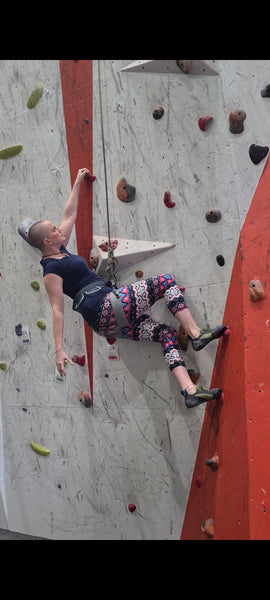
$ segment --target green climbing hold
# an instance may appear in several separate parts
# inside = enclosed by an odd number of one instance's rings
[[[43,93],[43,86],[42,84],[38,84],[34,89],[30,95],[28,99],[27,106],[30,109],[34,108],[37,104],[41,97]]]
[[[7,363],[3,362],[0,362],[0,369],[2,370],[6,370],[7,366]]]
[[[0,159],[7,159],[16,155],[21,152],[21,151],[23,147],[22,145],[14,145],[16,146],[11,146],[4,149],[0,150]]]
[[[40,319],[37,321],[37,325],[40,329],[44,330],[46,328],[46,324],[44,319],[40,318],[42,319]]]
[[[36,281],[32,281],[31,283],[31,287],[36,291],[38,291],[40,289],[40,285],[38,281],[34,280]]]

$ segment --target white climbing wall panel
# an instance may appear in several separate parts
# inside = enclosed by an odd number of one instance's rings
[[[17,233],[17,225],[24,217],[49,218],[58,225],[70,190],[70,181],[58,61],[1,60],[0,64],[1,80],[0,113],[0,149],[16,144],[23,144],[23,151],[12,159],[0,160],[1,204],[2,211],[0,277],[2,322],[0,336],[0,361],[6,362],[8,368],[0,373],[2,441],[0,437],[0,528],[35,536],[56,539],[179,539],[204,411],[203,406],[187,410],[176,384],[165,365],[159,345],[120,340],[117,344],[118,360],[109,359],[107,341],[94,334],[94,409],[86,409],[77,399],[78,391],[89,388],[87,365],[68,367],[65,385],[54,382],[54,350],[50,306],[43,286],[39,252],[27,245]],[[171,248],[120,270],[118,285],[136,280],[135,271],[141,269],[144,277],[171,271],[179,284],[186,286],[185,297],[196,320],[200,326],[221,323],[239,232],[265,162],[255,166],[248,155],[249,144],[269,145],[270,99],[261,97],[260,91],[270,80],[270,61],[218,61],[218,74],[212,77],[165,72],[125,71],[131,60],[100,60],[111,233],[114,239],[144,240],[174,244]],[[93,185],[94,236],[107,237],[107,227],[98,88],[97,62],[93,60],[93,172],[97,178]],[[65,301],[65,349],[70,356],[86,354],[82,318],[72,311],[68,297]],[[185,356],[187,366],[201,369],[200,383],[209,386],[216,349],[215,342],[197,354],[189,348]],[[233,135],[228,130],[228,113],[236,107],[247,112],[243,134]],[[122,203],[116,196],[116,184],[121,176],[136,187],[136,197],[132,203]],[[37,106],[29,111],[26,100],[37,83],[44,84],[44,92]],[[177,323],[160,300],[152,314],[170,324]],[[14,331],[18,322],[29,328],[32,343],[24,345]],[[212,208],[220,208],[223,218],[213,225],[205,220],[205,212]],[[51,449],[48,457],[39,456],[30,449],[30,440]],[[198,126],[198,118],[207,115],[214,117],[204,133]],[[169,210],[162,201],[166,190],[170,191],[175,207]],[[153,119],[152,112],[158,106],[165,108],[161,120]],[[35,324],[40,317],[45,319],[47,327],[42,331]],[[221,268],[215,259],[218,254],[224,255],[225,265]],[[33,279],[40,282],[40,291],[34,291],[30,284]],[[75,232],[68,248],[76,252]],[[129,513],[128,503],[136,504],[135,512]]]

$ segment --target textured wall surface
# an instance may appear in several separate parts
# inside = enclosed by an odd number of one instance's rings
[[[2,322],[0,337],[0,360],[7,362],[7,369],[0,372],[1,397],[0,474],[1,493],[0,527],[28,535],[60,539],[179,539],[204,413],[204,406],[189,410],[185,406],[176,382],[166,368],[159,345],[119,340],[119,360],[109,360],[106,340],[94,335],[93,370],[94,408],[88,410],[77,401],[78,390],[89,388],[88,365],[69,367],[65,385],[55,383],[51,309],[43,286],[39,252],[29,247],[17,234],[17,225],[24,217],[47,218],[59,224],[70,189],[70,178],[58,61],[19,61],[0,61],[1,81],[0,106],[1,136],[0,149],[22,143],[23,151],[15,157],[0,161],[1,205],[2,209],[0,278]],[[120,72],[130,60],[101,60],[100,67],[111,237],[175,243],[174,248],[118,273],[118,284],[134,282],[136,269],[141,269],[144,277],[171,271],[179,284],[186,286],[185,297],[199,326],[219,324],[222,320],[239,233],[265,162],[255,166],[247,153],[251,143],[267,145],[266,132],[270,109],[269,99],[261,97],[260,91],[268,82],[270,61],[219,61],[219,76]],[[100,114],[97,61],[93,61],[93,171],[97,178],[93,185],[93,230],[95,235],[108,235]],[[86,353],[82,318],[72,311],[70,301],[65,299],[65,349],[69,355]],[[185,356],[187,366],[201,369],[200,384],[210,385],[217,343],[213,342],[198,354],[189,348]],[[116,184],[121,176],[137,188],[135,201],[124,204],[116,196]],[[236,135],[229,133],[228,113],[237,107],[247,112],[243,133]],[[37,83],[45,85],[43,95],[34,110],[27,109],[27,99]],[[153,309],[153,315],[172,325],[176,322],[161,300]],[[20,322],[30,330],[31,343],[24,346],[15,332],[15,325]],[[32,440],[51,449],[50,457],[40,457],[29,448]],[[222,219],[213,225],[205,220],[205,212],[216,207],[222,211]],[[211,114],[213,120],[205,132],[198,129],[198,117]],[[168,209],[162,201],[166,189],[171,192],[176,207]],[[165,114],[158,122],[152,118],[152,111],[161,104]],[[42,331],[35,324],[40,317],[45,319],[47,327]],[[37,293],[29,285],[34,278],[41,283]],[[218,254],[224,255],[225,265],[221,268],[215,259]],[[75,231],[68,248],[77,251]],[[127,511],[130,501],[138,507],[134,513]]]

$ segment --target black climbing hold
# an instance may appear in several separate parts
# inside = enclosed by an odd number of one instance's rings
[[[152,114],[153,118],[156,120],[160,119],[164,115],[164,111],[163,107],[159,106],[160,107],[155,108]]]
[[[264,97],[270,97],[270,84],[269,84],[265,86],[266,87],[261,90],[261,96]]]
[[[218,255],[216,258],[217,262],[220,266],[224,266],[225,262],[224,257],[222,255]]]
[[[254,144],[252,144],[249,148],[249,155],[253,163],[257,165],[262,160],[266,157],[269,151],[269,147],[267,146],[262,146]]]
[[[21,336],[22,334],[22,325],[21,323],[17,323],[19,324],[15,326],[15,332],[17,336]]]
[[[207,211],[205,215],[207,221],[211,223],[214,223],[219,221],[220,220],[222,215],[220,210],[218,209],[212,209],[208,211]]]

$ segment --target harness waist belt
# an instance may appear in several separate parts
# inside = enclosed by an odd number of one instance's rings
[[[129,326],[129,324],[125,316],[124,310],[119,296],[117,291],[113,290],[110,294],[110,299],[117,324],[120,329]],[[84,299],[91,294],[99,290],[107,284],[100,282],[99,284],[93,283],[89,284],[80,290],[75,296],[72,307],[74,311],[78,311],[81,304]]]
[[[89,295],[99,290],[106,285],[102,282],[98,283],[100,284],[94,283],[89,284],[80,290],[75,296],[72,307],[74,311],[78,311],[79,313],[79,307],[84,299]]]

